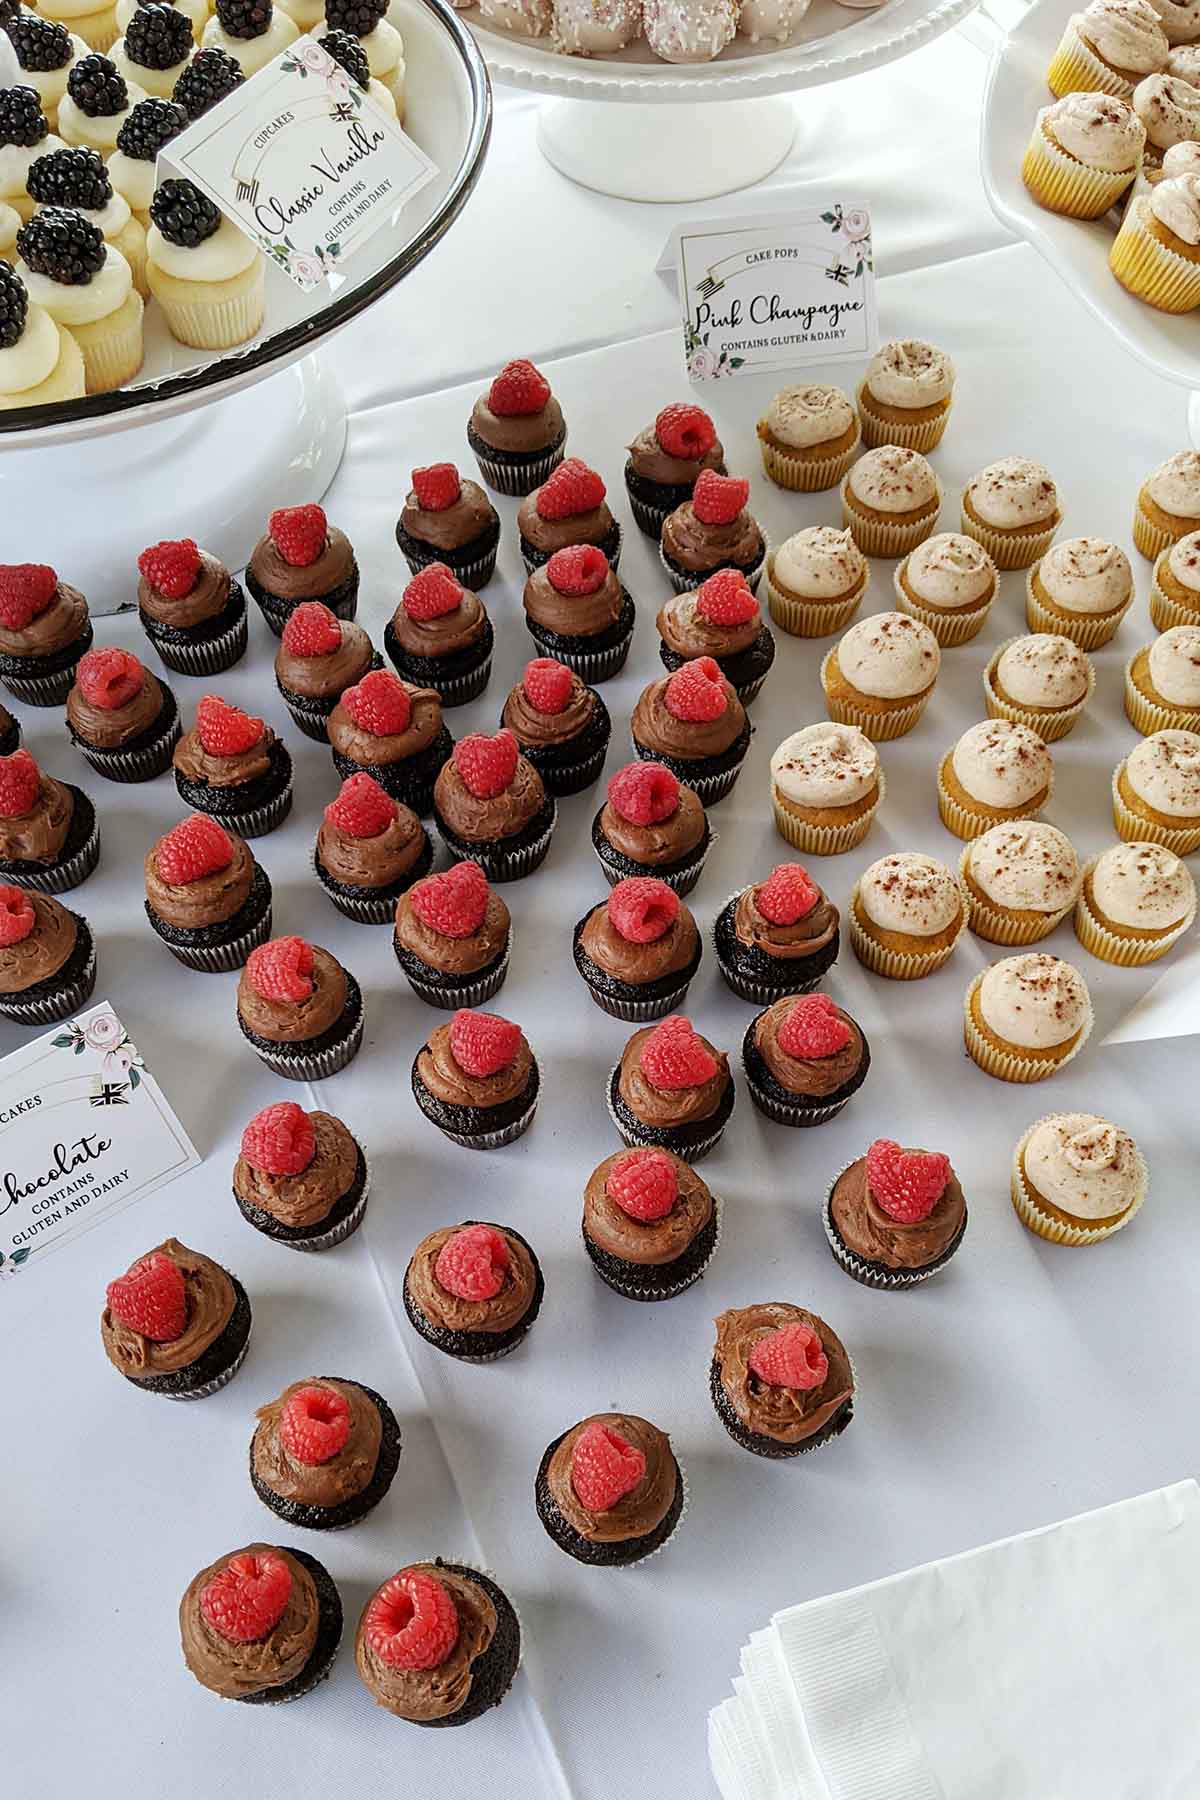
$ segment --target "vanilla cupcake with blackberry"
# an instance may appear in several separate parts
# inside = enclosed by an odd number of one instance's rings
[[[11,266],[16,262],[16,238],[22,221],[15,209],[5,201],[0,200],[0,261]]]
[[[177,80],[192,57],[194,42],[191,20],[173,4],[149,0],[136,8],[122,36],[112,46],[108,56],[121,76],[148,96],[164,100],[170,99]]]
[[[298,29],[286,12],[273,7],[270,0],[216,0],[214,15],[206,22],[201,39],[202,48],[218,48],[236,62],[246,77],[251,77],[284,51],[299,35]]]
[[[143,332],[144,305],[127,260],[83,214],[65,208],[46,207],[19,230],[17,271],[34,303],[44,308],[59,326],[66,326],[82,354],[87,394],[112,392],[130,381],[141,367],[144,355]]]
[[[222,349],[246,342],[256,334],[262,324],[265,307],[265,266],[262,253],[190,180],[165,180],[157,189],[150,205],[151,225],[147,238],[147,281],[151,293],[162,307],[170,333],[180,342],[199,349]]]
[[[400,120],[396,95],[384,83],[372,77],[369,59],[360,39],[347,30],[326,30],[321,40],[322,47],[367,96],[374,105],[393,119]],[[291,16],[295,17],[295,8],[304,0],[291,0]],[[318,17],[322,16],[323,9],[318,9]]]
[[[24,282],[5,260],[0,257],[0,411],[46,404],[54,401],[82,398],[86,389],[83,356],[70,332],[57,324],[44,307],[32,305]],[[17,213],[11,212],[14,225],[19,226]]]
[[[171,0],[179,12],[188,18],[193,34],[194,41],[198,43],[210,11],[208,0]],[[116,0],[115,19],[117,34],[126,32],[135,13],[141,5],[149,4],[151,0]]]
[[[396,103],[398,120],[403,123],[406,69],[403,40],[400,33],[387,19],[389,0],[325,0],[325,26],[327,32],[345,32],[357,38],[367,59],[370,76],[390,92]]]
[[[240,65],[220,47],[199,48],[177,80],[172,96],[173,100],[184,108],[190,120],[195,121],[240,86],[245,79]]]
[[[106,163],[109,179],[115,192],[124,198],[138,223],[148,232],[150,224],[150,206],[156,186],[156,163],[161,150],[190,123],[184,107],[170,99],[148,99],[137,104],[122,125],[117,138],[117,147]]]
[[[115,192],[100,153],[88,148],[78,147],[49,152],[32,163],[27,180],[27,191],[36,204],[35,216],[45,208],[64,208],[79,212],[100,230],[106,244],[116,247],[129,264],[135,288],[146,298],[146,232],[133,217],[128,202]]]
[[[6,20],[3,27],[15,52],[22,82],[37,93],[43,111],[52,130],[56,128],[58,107],[66,91],[70,71],[74,64],[90,53],[87,43],[65,24],[30,11],[19,10]]]
[[[65,144],[89,147],[106,156],[114,151],[119,131],[135,104],[148,96],[137,84],[126,80],[108,56],[92,53],[73,65],[68,76],[67,91],[60,102],[58,112],[58,131]]]
[[[64,147],[62,139],[52,134],[38,95],[32,87],[18,86],[0,90],[0,200],[17,212],[22,223],[32,218],[34,203],[26,191],[26,180],[33,161],[48,151]]]

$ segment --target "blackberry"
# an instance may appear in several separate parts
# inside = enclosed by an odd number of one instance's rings
[[[273,12],[272,0],[216,0],[216,16],[227,35],[237,39],[252,39],[264,35],[271,25]]]
[[[346,31],[359,38],[367,36],[385,15],[388,9],[389,0],[326,0],[326,21],[329,31]]]
[[[22,281],[9,264],[0,262],[0,348],[5,349],[14,346],[20,339],[23,333],[29,304],[27,291]]]
[[[28,13],[17,12],[13,17],[1,21],[13,45],[21,69],[34,72],[47,72],[65,68],[72,58],[71,36],[65,25]]]
[[[89,117],[107,117],[119,115],[128,105],[128,92],[125,81],[109,58],[100,54],[92,53],[80,59],[69,72],[67,87],[68,94],[80,111]]]
[[[184,108],[190,120],[196,120],[238,87],[246,78],[237,62],[216,46],[200,49],[181,73],[173,91],[173,99]]]
[[[49,127],[41,106],[40,98],[34,89],[22,86],[0,90],[0,145],[11,145],[28,148],[35,145],[48,135]]]
[[[168,70],[185,61],[194,45],[190,18],[170,4],[151,3],[137,6],[126,27],[124,41],[126,54],[133,63],[147,69]]]
[[[20,228],[17,238],[18,253],[30,269],[66,286],[83,286],[88,284],[103,266],[106,253],[104,239],[99,229],[78,212],[51,206],[36,213],[31,221]]]
[[[118,150],[133,159],[153,162],[164,145],[188,125],[189,119],[184,107],[173,101],[152,98],[141,101],[133,107],[121,127],[116,140]]]
[[[322,46],[328,53],[360,87],[366,89],[370,79],[369,62],[358,38],[346,30],[329,31],[321,40]]]
[[[113,198],[113,190],[102,158],[94,150],[83,148],[65,148],[42,155],[32,163],[27,176],[26,189],[32,199],[43,205],[99,211]]]
[[[213,234],[219,227],[221,216],[219,209],[192,183],[185,179],[170,179],[161,183],[154,194],[150,207],[151,219],[166,240],[180,247],[195,247]]]

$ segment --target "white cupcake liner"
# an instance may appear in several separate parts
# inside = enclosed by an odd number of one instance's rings
[[[822,1207],[822,1221],[828,1243],[834,1258],[847,1274],[864,1286],[885,1291],[898,1291],[918,1285],[941,1272],[956,1253],[961,1243],[966,1221],[953,1246],[927,1267],[911,1270],[886,1270],[883,1266],[861,1258],[843,1242],[832,1219],[832,1196],[837,1184],[854,1164],[850,1163],[842,1168],[830,1183]]]
[[[602,1272],[592,1263],[593,1270],[600,1281],[620,1297],[639,1303],[659,1303],[676,1297],[694,1287],[707,1272],[720,1245],[723,1229],[723,1200],[710,1190],[714,1208],[715,1231],[712,1245],[702,1264],[682,1283],[675,1283],[658,1287],[643,1285],[635,1289],[622,1286],[618,1280]]]
[[[683,759],[657,757],[640,745],[631,732],[630,743],[635,755],[641,761],[664,761],[683,784],[691,787],[705,807],[715,804],[727,796],[740,775],[749,747],[749,741],[741,758],[732,768],[704,776],[685,770]]]
[[[207,284],[214,295],[226,284],[235,290],[226,298],[198,298],[189,303],[156,289],[155,297],[163,313],[168,330],[175,339],[184,345],[207,350],[231,349],[248,342],[257,334],[263,323],[265,300],[264,282],[261,278],[248,289],[243,288],[240,276],[232,281]]]
[[[360,1010],[358,1021],[350,1033],[343,1039],[322,1052],[286,1059],[263,1049],[257,1043],[250,1046],[266,1066],[284,1079],[308,1082],[326,1079],[347,1066],[362,1045],[365,1014]]]
[[[1134,653],[1126,664],[1124,671],[1124,709],[1127,717],[1142,736],[1150,736],[1162,730],[1177,729],[1196,731],[1200,725],[1200,707],[1189,709],[1150,699],[1136,684],[1132,672],[1139,652]]]
[[[1109,255],[1110,268],[1121,285],[1137,298],[1163,312],[1174,315],[1185,314],[1200,306],[1200,263],[1175,251],[1157,237],[1148,226],[1151,218],[1148,199],[1138,195],[1127,209]]]
[[[563,439],[557,446],[538,457],[525,460],[516,466],[492,460],[472,445],[472,450],[485,481],[493,490],[512,497],[523,497],[544,483],[552,471],[564,458],[565,432]]]
[[[1064,151],[1044,129],[1048,107],[1038,114],[1021,166],[1023,183],[1039,205],[1057,214],[1081,220],[1097,220],[1113,206],[1136,178],[1138,170],[1113,171],[1089,165]]]
[[[350,1237],[359,1227],[365,1214],[371,1186],[371,1166],[364,1153],[365,1176],[362,1194],[350,1214],[335,1227],[322,1234],[302,1239],[288,1239],[270,1238],[271,1242],[279,1244],[284,1248],[304,1253],[319,1252],[335,1246]]]
[[[877,942],[858,921],[857,912],[860,888],[858,882],[854,883],[845,919],[852,947],[859,961],[872,972],[889,979],[902,980],[921,979],[941,968],[949,961],[967,925],[970,907],[970,896],[964,884],[958,879],[962,908],[958,928],[950,944],[927,952],[896,952]]]
[[[670,1532],[663,1542],[641,1557],[621,1566],[629,1568],[642,1567],[669,1546],[674,1539],[688,1513],[690,1502],[690,1492],[687,1474],[683,1463],[672,1445],[671,1450],[678,1472],[679,1483],[683,1496],[680,1512]]]
[[[1148,1168],[1140,1150],[1134,1147],[1139,1175],[1137,1196],[1128,1209],[1111,1223],[1099,1228],[1068,1224],[1041,1211],[1031,1197],[1022,1167],[1025,1148],[1039,1126],[1048,1122],[1055,1115],[1048,1115],[1032,1124],[1021,1137],[1013,1152],[1010,1176],[1010,1194],[1014,1208],[1022,1222],[1036,1235],[1047,1241],[1070,1247],[1084,1247],[1104,1240],[1124,1228],[1142,1207],[1148,1193]]]
[[[1083,1024],[1073,1044],[1055,1059],[1039,1058],[1021,1054],[1018,1048],[1008,1051],[995,1047],[983,1034],[973,1017],[972,1002],[982,983],[986,971],[981,971],[971,982],[964,1000],[964,1043],[971,1058],[986,1075],[1011,1084],[1034,1084],[1050,1078],[1075,1058],[1087,1042],[1093,1029],[1094,1017],[1090,1002]]]
[[[866,513],[856,510],[860,504],[851,491],[848,473],[840,485],[843,521],[863,555],[886,560],[905,556],[934,533],[944,502],[944,492],[940,479],[936,478],[936,503],[930,511],[908,518],[903,515],[870,517]]]
[[[838,825],[823,825],[796,818],[783,807],[772,789],[772,802],[775,827],[781,837],[796,849],[811,855],[831,855],[840,854],[861,844],[867,836],[876,813],[886,796],[886,779],[881,762],[878,770],[877,795],[874,804],[858,818]]]
[[[628,658],[633,636],[633,626],[620,642],[598,651],[569,651],[546,647],[531,631],[530,636],[540,654],[561,662],[577,674],[588,685],[595,685],[611,678],[621,671]]]
[[[443,1010],[454,1011],[465,1007],[469,1008],[478,1007],[497,993],[503,984],[508,970],[511,952],[511,937],[498,966],[485,977],[472,982],[465,980],[449,991],[434,984],[424,983],[410,975],[401,964],[401,970],[411,989],[423,1002]]]
[[[957,647],[974,639],[982,629],[999,589],[998,576],[994,576],[992,590],[985,600],[957,609],[940,609],[929,607],[913,597],[904,584],[903,577],[908,561],[906,556],[893,571],[893,585],[898,609],[926,626],[933,634],[941,648]]]
[[[1100,960],[1120,967],[1140,967],[1161,959],[1191,928],[1197,916],[1197,901],[1194,889],[1188,912],[1178,923],[1153,938],[1125,936],[1111,930],[1102,923],[1088,898],[1088,883],[1099,860],[1099,855],[1091,857],[1083,868],[1079,895],[1073,910],[1073,921],[1076,937],[1083,947]]]
[[[764,472],[775,485],[788,491],[810,493],[824,492],[836,487],[858,455],[863,439],[862,419],[855,414],[853,441],[842,450],[820,457],[807,457],[770,442],[759,433],[758,440]]]
[[[240,1368],[246,1357],[252,1332],[251,1328],[239,1352],[225,1370],[204,1385],[181,1392],[158,1391],[158,1396],[178,1402],[187,1402],[208,1397],[224,1388],[233,1378]]]
[[[840,697],[835,700],[828,694],[827,673],[837,648],[836,644],[826,652],[820,667],[820,678],[828,716],[836,722],[853,725],[874,742],[889,742],[909,733],[918,723],[933,692],[936,681],[924,692],[914,697],[907,705],[890,709],[859,706],[853,700]]]
[[[22,888],[52,894],[64,893],[78,887],[97,866],[100,852],[99,824],[97,820],[87,840],[74,855],[48,869],[32,863],[22,865],[4,875],[4,880]]]
[[[960,505],[960,531],[981,544],[1000,571],[1025,570],[1041,559],[1048,549],[1061,522],[1061,514],[1039,529],[1020,532],[998,530],[973,517],[967,509],[964,492]]]
[[[1046,744],[1060,741],[1071,732],[1093,697],[1096,686],[1096,675],[1094,666],[1088,657],[1088,685],[1084,695],[1072,705],[1048,712],[1040,712],[1007,700],[998,694],[995,687],[995,677],[1002,656],[1014,644],[1021,640],[1014,635],[1000,644],[989,659],[983,674],[983,690],[988,716],[1024,725],[1035,731]],[[1068,635],[1057,631],[1056,635]]]
[[[248,641],[248,614],[244,604],[240,618],[224,632],[200,642],[184,643],[176,642],[164,643],[151,637],[149,641],[161,661],[174,672],[197,677],[224,672],[236,664],[246,652]]]
[[[610,1070],[605,1089],[607,1109],[615,1128],[628,1148],[663,1148],[652,1135],[640,1133],[636,1134],[620,1120],[613,1103],[614,1077],[618,1077],[620,1066],[619,1062]],[[716,1131],[693,1146],[685,1148],[669,1147],[672,1153],[691,1166],[706,1158],[721,1139],[728,1123],[728,1116]]]
[[[1200,849],[1200,818],[1189,824],[1181,824],[1177,827],[1163,826],[1136,813],[1128,807],[1120,791],[1119,779],[1125,764],[1124,760],[1114,769],[1111,781],[1111,789],[1114,823],[1119,836],[1126,842],[1153,842],[1171,850],[1180,857],[1185,857]]]
[[[19,995],[0,996],[0,1016],[22,1025],[38,1025],[55,1023],[80,1012],[95,987],[97,960],[94,939],[91,952],[81,976],[58,993],[46,996],[34,1001],[22,1001]]]
[[[1012,948],[1027,947],[1048,937],[1074,910],[1074,901],[1054,911],[1028,918],[1014,918],[1011,912],[977,896],[968,884],[967,876],[973,840],[964,844],[958,867],[959,877],[966,895],[969,909],[968,928],[986,942]]]
[[[610,553],[602,542],[597,546],[605,551],[609,566],[615,573],[618,568],[623,542],[623,533],[620,521],[613,519],[612,529],[616,535],[615,547]],[[549,561],[551,553],[540,556],[530,556],[524,549],[522,541],[522,560],[527,574],[532,575]]]

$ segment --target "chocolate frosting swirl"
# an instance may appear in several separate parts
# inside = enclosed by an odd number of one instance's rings
[[[510,930],[510,914],[504,899],[490,889],[483,919],[476,931],[462,938],[446,936],[431,929],[418,916],[411,902],[411,893],[403,894],[396,905],[395,936],[397,944],[429,967],[448,975],[470,974],[486,966],[498,958],[508,941]]]
[[[730,656],[751,648],[762,631],[761,613],[757,610],[749,620],[738,624],[722,625],[707,618],[697,607],[697,596],[695,592],[669,597],[657,614],[656,625],[660,636],[668,648],[686,659],[704,656]]]
[[[448,759],[438,774],[434,789],[434,804],[437,814],[456,835],[469,842],[487,843],[519,834],[537,815],[545,804],[545,791],[540,774],[524,756],[518,756],[515,772],[507,788],[497,795],[481,798],[470,793],[452,757]]]
[[[670,1212],[658,1219],[643,1222],[626,1213],[608,1192],[607,1184],[612,1165],[629,1152],[623,1150],[607,1157],[590,1175],[584,1193],[583,1228],[590,1241],[603,1251],[622,1260],[646,1267],[659,1267],[681,1257],[708,1224],[714,1212],[714,1200],[705,1183],[686,1162],[666,1151],[675,1169],[678,1186],[677,1198]]]
[[[779,1084],[790,1092],[810,1099],[820,1099],[832,1094],[847,1083],[861,1066],[864,1050],[862,1034],[855,1021],[840,1008],[835,1008],[837,1015],[850,1029],[850,1038],[845,1046],[831,1055],[820,1057],[797,1057],[784,1049],[779,1041],[779,1031],[795,1003],[795,996],[785,996],[764,1011],[755,1022],[754,1042],[769,1070]]]
[[[714,1356],[724,1391],[737,1417],[748,1431],[788,1444],[800,1443],[820,1431],[855,1391],[848,1355],[837,1335],[818,1315],[791,1303],[775,1302],[724,1311],[715,1321],[717,1334]],[[819,1337],[828,1362],[828,1374],[822,1386],[806,1390],[773,1386],[760,1380],[749,1368],[748,1358],[756,1343],[781,1327],[795,1322],[805,1325]]]
[[[820,889],[818,898],[811,910],[792,924],[782,925],[770,922],[760,910],[757,901],[763,883],[744,888],[737,899],[734,914],[734,934],[742,944],[784,962],[800,960],[826,948],[832,941],[839,928],[839,910]]]
[[[237,1301],[232,1279],[220,1265],[171,1237],[146,1254],[163,1254],[179,1268],[184,1280],[187,1307],[184,1329],[177,1338],[163,1342],[153,1341],[115,1319],[106,1307],[101,1316],[101,1336],[108,1359],[124,1375],[138,1379],[174,1373],[195,1363],[226,1329]]]
[[[216,616],[229,602],[231,585],[229,572],[221,562],[207,552],[201,550],[199,571],[193,589],[186,595],[178,598],[164,595],[143,577],[139,579],[137,595],[139,609],[142,614],[162,624],[183,628],[194,626]]]
[[[31,891],[28,897],[35,916],[35,924],[30,934],[20,941],[0,948],[0,994],[18,994],[55,975],[67,962],[75,949],[78,934],[75,916],[51,896]]]
[[[631,822],[619,814],[608,801],[600,812],[600,831],[612,847],[631,861],[650,868],[671,864],[681,859],[702,842],[707,828],[706,814],[695,790],[681,783],[676,810],[664,820],[644,825]]]
[[[679,720],[669,710],[666,703],[666,690],[671,677],[667,675],[649,684],[640,695],[633,712],[631,730],[635,741],[653,754],[678,759],[702,759],[723,754],[746,729],[746,713],[734,687],[723,679],[726,702],[725,711],[712,720]]]
[[[558,402],[552,394],[539,411],[531,414],[499,415],[492,411],[485,393],[476,401],[470,417],[470,425],[480,439],[492,449],[525,455],[554,445],[564,431],[563,415]]]
[[[678,1481],[677,1467],[667,1436],[644,1418],[620,1413],[600,1413],[580,1421],[567,1432],[552,1455],[546,1473],[547,1488],[559,1511],[576,1532],[592,1543],[619,1543],[649,1534],[663,1521],[675,1500]],[[572,1486],[571,1471],[575,1446],[584,1429],[593,1422],[610,1428],[643,1453],[646,1467],[640,1482],[609,1510],[594,1512],[583,1505]]]
[[[184,929],[195,929],[221,923],[230,918],[246,903],[253,882],[255,863],[247,844],[235,834],[227,832],[232,847],[232,860],[228,866],[186,884],[169,884],[160,875],[157,865],[157,843],[147,854],[144,865],[146,896],[152,910],[165,923]]]
[[[472,1666],[492,1644],[498,1621],[494,1604],[481,1584],[435,1563],[419,1563],[408,1566],[435,1577],[449,1591],[459,1618],[459,1636],[447,1659],[432,1670],[407,1670],[389,1666],[376,1655],[365,1635],[366,1608],[356,1634],[355,1659],[360,1677],[380,1705],[397,1717],[422,1724],[453,1716],[467,1703],[472,1683]]]
[[[59,854],[69,832],[74,810],[74,799],[69,787],[40,771],[39,791],[29,812],[16,816],[0,816],[0,859],[17,862],[52,862]]]
[[[411,711],[409,723],[404,731],[387,737],[374,735],[356,724],[340,700],[334,708],[327,723],[327,735],[332,748],[359,765],[389,765],[398,763],[429,748],[442,728],[442,711],[439,697],[435,691],[404,683],[410,697]]]
[[[550,555],[562,548],[579,544],[600,545],[612,529],[613,516],[606,500],[596,507],[561,518],[552,519],[543,517],[536,508],[540,489],[524,498],[517,511],[517,523],[520,534],[538,550]]]
[[[298,1001],[266,1000],[255,991],[244,967],[239,980],[236,1008],[242,1021],[251,1032],[274,1043],[305,1043],[320,1036],[337,1022],[346,1006],[347,988],[345,970],[327,950],[313,945],[312,993]]]
[[[94,748],[105,750],[119,749],[152,727],[160,715],[164,704],[163,690],[156,676],[148,670],[143,670],[142,687],[130,700],[120,707],[107,709],[95,705],[86,698],[77,683],[71,687],[66,704],[67,718],[76,735]]]
[[[474,592],[464,589],[460,604],[450,611],[429,619],[414,619],[401,602],[396,608],[391,621],[394,635],[401,648],[411,655],[437,658],[467,649],[478,642],[485,629],[487,616],[481,601]]]
[[[526,1317],[537,1287],[537,1271],[527,1246],[500,1225],[492,1225],[508,1246],[509,1262],[500,1291],[489,1299],[477,1300],[460,1298],[441,1285],[436,1276],[437,1259],[446,1242],[474,1220],[465,1222],[438,1230],[423,1238],[414,1251],[404,1279],[407,1292],[427,1320],[438,1328],[456,1332],[481,1332],[500,1335],[512,1330]]]
[[[179,1615],[182,1650],[187,1667],[202,1685],[224,1698],[235,1699],[284,1685],[298,1675],[314,1652],[319,1620],[319,1600],[311,1573],[287,1549],[256,1543],[222,1556],[195,1576],[182,1597]],[[293,1581],[283,1614],[264,1638],[240,1644],[222,1636],[209,1625],[200,1608],[200,1596],[207,1583],[237,1556],[247,1554],[259,1556],[269,1552],[287,1562]]]
[[[281,1498],[310,1506],[333,1508],[357,1496],[370,1484],[375,1474],[382,1437],[382,1419],[378,1408],[357,1383],[331,1378],[295,1381],[274,1401],[256,1410],[258,1422],[251,1445],[251,1466],[260,1482]],[[349,1434],[345,1445],[328,1461],[315,1465],[302,1464],[289,1453],[280,1438],[280,1422],[286,1403],[297,1390],[316,1386],[342,1395],[349,1407]]]
[[[698,518],[691,501],[686,501],[666,517],[662,534],[662,547],[673,562],[683,569],[700,573],[728,563],[744,567],[751,565],[763,550],[763,537],[758,524],[744,508],[728,523],[706,523]]]
[[[77,642],[87,628],[89,618],[86,600],[78,590],[60,581],[48,606],[25,626],[16,630],[0,625],[0,653],[11,656],[35,657],[52,655]]]
[[[579,939],[583,949],[592,962],[615,980],[631,985],[638,985],[659,980],[689,967],[697,952],[699,937],[692,912],[682,903],[674,920],[661,937],[649,942],[633,942],[623,937],[614,926],[606,903],[601,903],[589,912]]]
[[[664,450],[652,424],[639,433],[628,447],[629,458],[635,473],[644,479],[662,485],[680,486],[694,483],[701,471],[706,468],[719,472],[724,468],[724,448],[717,437],[704,456],[697,460],[675,457]]]
[[[642,1049],[655,1028],[651,1025],[636,1032],[628,1040],[621,1058],[618,1089],[627,1106],[644,1123],[656,1128],[671,1127],[706,1119],[716,1111],[730,1079],[727,1056],[698,1033],[699,1041],[717,1061],[717,1071],[711,1078],[695,1087],[667,1090],[656,1087],[642,1069],[640,1061]]]
[[[401,527],[411,537],[442,552],[456,550],[480,537],[496,518],[496,513],[480,486],[472,480],[462,480],[459,498],[450,506],[440,510],[426,509],[420,505],[415,490],[410,490],[402,509]]]
[[[312,563],[299,566],[288,563],[269,534],[265,534],[256,545],[249,563],[249,572],[266,592],[284,601],[297,603],[307,600],[320,600],[351,579],[355,564],[353,548],[342,531],[330,525],[324,548]]]
[[[502,725],[511,730],[522,747],[538,748],[562,744],[578,736],[586,729],[595,711],[596,694],[573,672],[570,692],[563,710],[553,714],[540,712],[530,702],[521,682],[509,692],[502,714]]]
[[[365,629],[355,621],[340,620],[341,646],[325,655],[303,657],[290,653],[282,641],[275,657],[275,673],[280,685],[292,692],[311,699],[328,699],[338,696],[348,687],[356,684],[370,667],[375,652]]]
[[[354,837],[324,818],[317,836],[316,853],[318,862],[334,880],[349,886],[371,888],[390,885],[402,879],[421,857],[427,840],[419,818],[405,805],[397,803],[395,816],[382,832],[368,838]]]
[[[926,1267],[944,1254],[963,1226],[966,1208],[960,1184],[953,1173],[928,1217],[914,1224],[899,1223],[882,1209],[870,1191],[865,1156],[853,1163],[837,1180],[831,1198],[831,1213],[836,1229],[849,1249],[865,1260],[881,1263],[892,1269],[914,1270]]]
[[[198,728],[189,731],[178,741],[173,756],[173,767],[188,780],[220,788],[236,787],[266,776],[271,768],[270,752],[277,739],[272,727],[265,725],[257,742],[245,750],[226,755],[218,755],[205,750]]]
[[[267,1213],[290,1229],[309,1228],[323,1221],[352,1186],[357,1170],[359,1153],[356,1141],[342,1122],[330,1114],[318,1111],[308,1114],[316,1135],[314,1156],[308,1167],[296,1175],[280,1175],[256,1168],[241,1154],[234,1168],[233,1185],[238,1198]]]
[[[564,636],[593,636],[616,625],[624,603],[624,597],[618,577],[610,568],[598,589],[593,594],[561,595],[550,582],[547,566],[543,565],[529,576],[524,588],[523,603],[526,616],[545,630]]]
[[[451,1026],[448,1022],[435,1028],[426,1045],[417,1056],[417,1074],[427,1089],[445,1105],[485,1108],[506,1104],[519,1096],[529,1082],[533,1068],[533,1055],[523,1033],[515,1055],[507,1066],[491,1075],[475,1076],[463,1070],[454,1058],[450,1040]]]

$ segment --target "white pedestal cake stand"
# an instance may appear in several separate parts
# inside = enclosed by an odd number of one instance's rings
[[[321,363],[318,346],[386,294],[430,252],[457,218],[480,173],[492,122],[488,75],[474,38],[445,0],[394,0],[405,42],[409,90],[405,128],[437,164],[439,175],[350,262],[335,286],[306,296],[271,265],[267,270],[267,323],[262,335],[241,351],[209,356],[173,344],[154,308],[147,313],[146,362],[137,384],[113,394],[0,414],[0,561],[46,561],[85,586],[93,611],[111,611],[131,601],[136,556],[148,541],[190,535],[234,568],[243,566],[271,508],[320,499],[336,473],[345,443],[347,411],[337,383]]]

